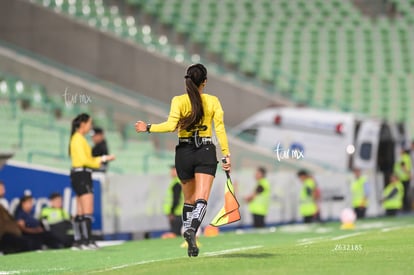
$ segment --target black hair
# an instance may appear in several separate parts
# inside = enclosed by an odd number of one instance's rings
[[[33,199],[33,196],[31,195],[24,195],[20,198],[20,202],[21,204],[28,200]]]
[[[19,198],[19,202],[17,206],[14,211],[14,216],[16,216],[19,212],[23,210],[22,206],[24,202],[25,202],[30,199],[33,199],[33,196],[31,195],[25,195],[27,194],[24,195]]]
[[[90,115],[86,113],[81,113],[72,120],[71,131],[71,133],[70,140],[74,134],[80,126],[81,124],[86,122],[90,119]],[[69,140],[68,153],[70,157],[70,142]]]
[[[300,169],[297,173],[297,175],[298,177],[303,176],[309,176],[309,172],[303,169],[301,171]]]
[[[203,82],[207,79],[207,70],[204,65],[197,63],[199,64],[194,64],[188,67],[185,77],[186,89],[188,95],[190,99],[191,105],[191,112],[189,116],[180,119],[179,124],[180,128],[185,129],[189,131],[197,124],[203,119],[204,113],[201,96],[198,89]]]
[[[94,127],[93,130],[93,135],[98,134],[103,134],[104,132],[104,130],[102,128],[98,127]]]
[[[49,199],[52,200],[59,197],[63,197],[62,196],[60,193],[57,192],[53,192],[55,193],[51,193],[49,196]]]
[[[257,172],[258,171],[263,175],[261,176],[266,177],[267,171],[267,169],[265,167],[261,166],[257,168]]]

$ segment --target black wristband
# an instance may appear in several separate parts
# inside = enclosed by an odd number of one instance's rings
[[[149,134],[150,132],[151,124],[147,124],[146,130]]]

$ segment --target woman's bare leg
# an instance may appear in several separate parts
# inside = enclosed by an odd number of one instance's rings
[[[181,181],[182,185],[182,189],[184,197],[184,203],[190,204],[194,204],[195,200],[195,178],[187,180],[183,180]]]
[[[94,198],[92,193],[87,193],[85,194],[84,194],[79,197],[80,199],[80,203],[82,210],[82,215],[93,215],[93,206]]]
[[[211,190],[214,179],[214,176],[208,174],[196,173],[195,176],[195,201],[201,199],[207,201],[210,195]]]
[[[207,207],[207,201],[210,195],[212,184],[215,177],[207,174],[195,173],[195,192],[194,196],[195,198],[195,202],[194,209],[192,213],[191,229],[193,229],[196,233],[203,220],[206,213]]]

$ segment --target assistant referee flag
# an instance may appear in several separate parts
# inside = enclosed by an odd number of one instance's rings
[[[226,171],[227,178],[224,191],[225,198],[224,205],[216,216],[210,224],[213,226],[220,226],[232,223],[237,221],[241,218],[239,210],[240,205],[239,204],[234,193],[234,187],[231,180],[229,173]]]

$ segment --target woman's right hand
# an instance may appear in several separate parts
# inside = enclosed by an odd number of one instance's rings
[[[135,128],[137,133],[142,132],[146,132],[147,130],[147,123],[146,123],[142,121],[137,121],[135,124]]]
[[[225,159],[227,161],[223,162],[222,163],[222,168],[225,172],[226,171],[230,172],[231,168],[231,161],[229,156],[226,156]]]

